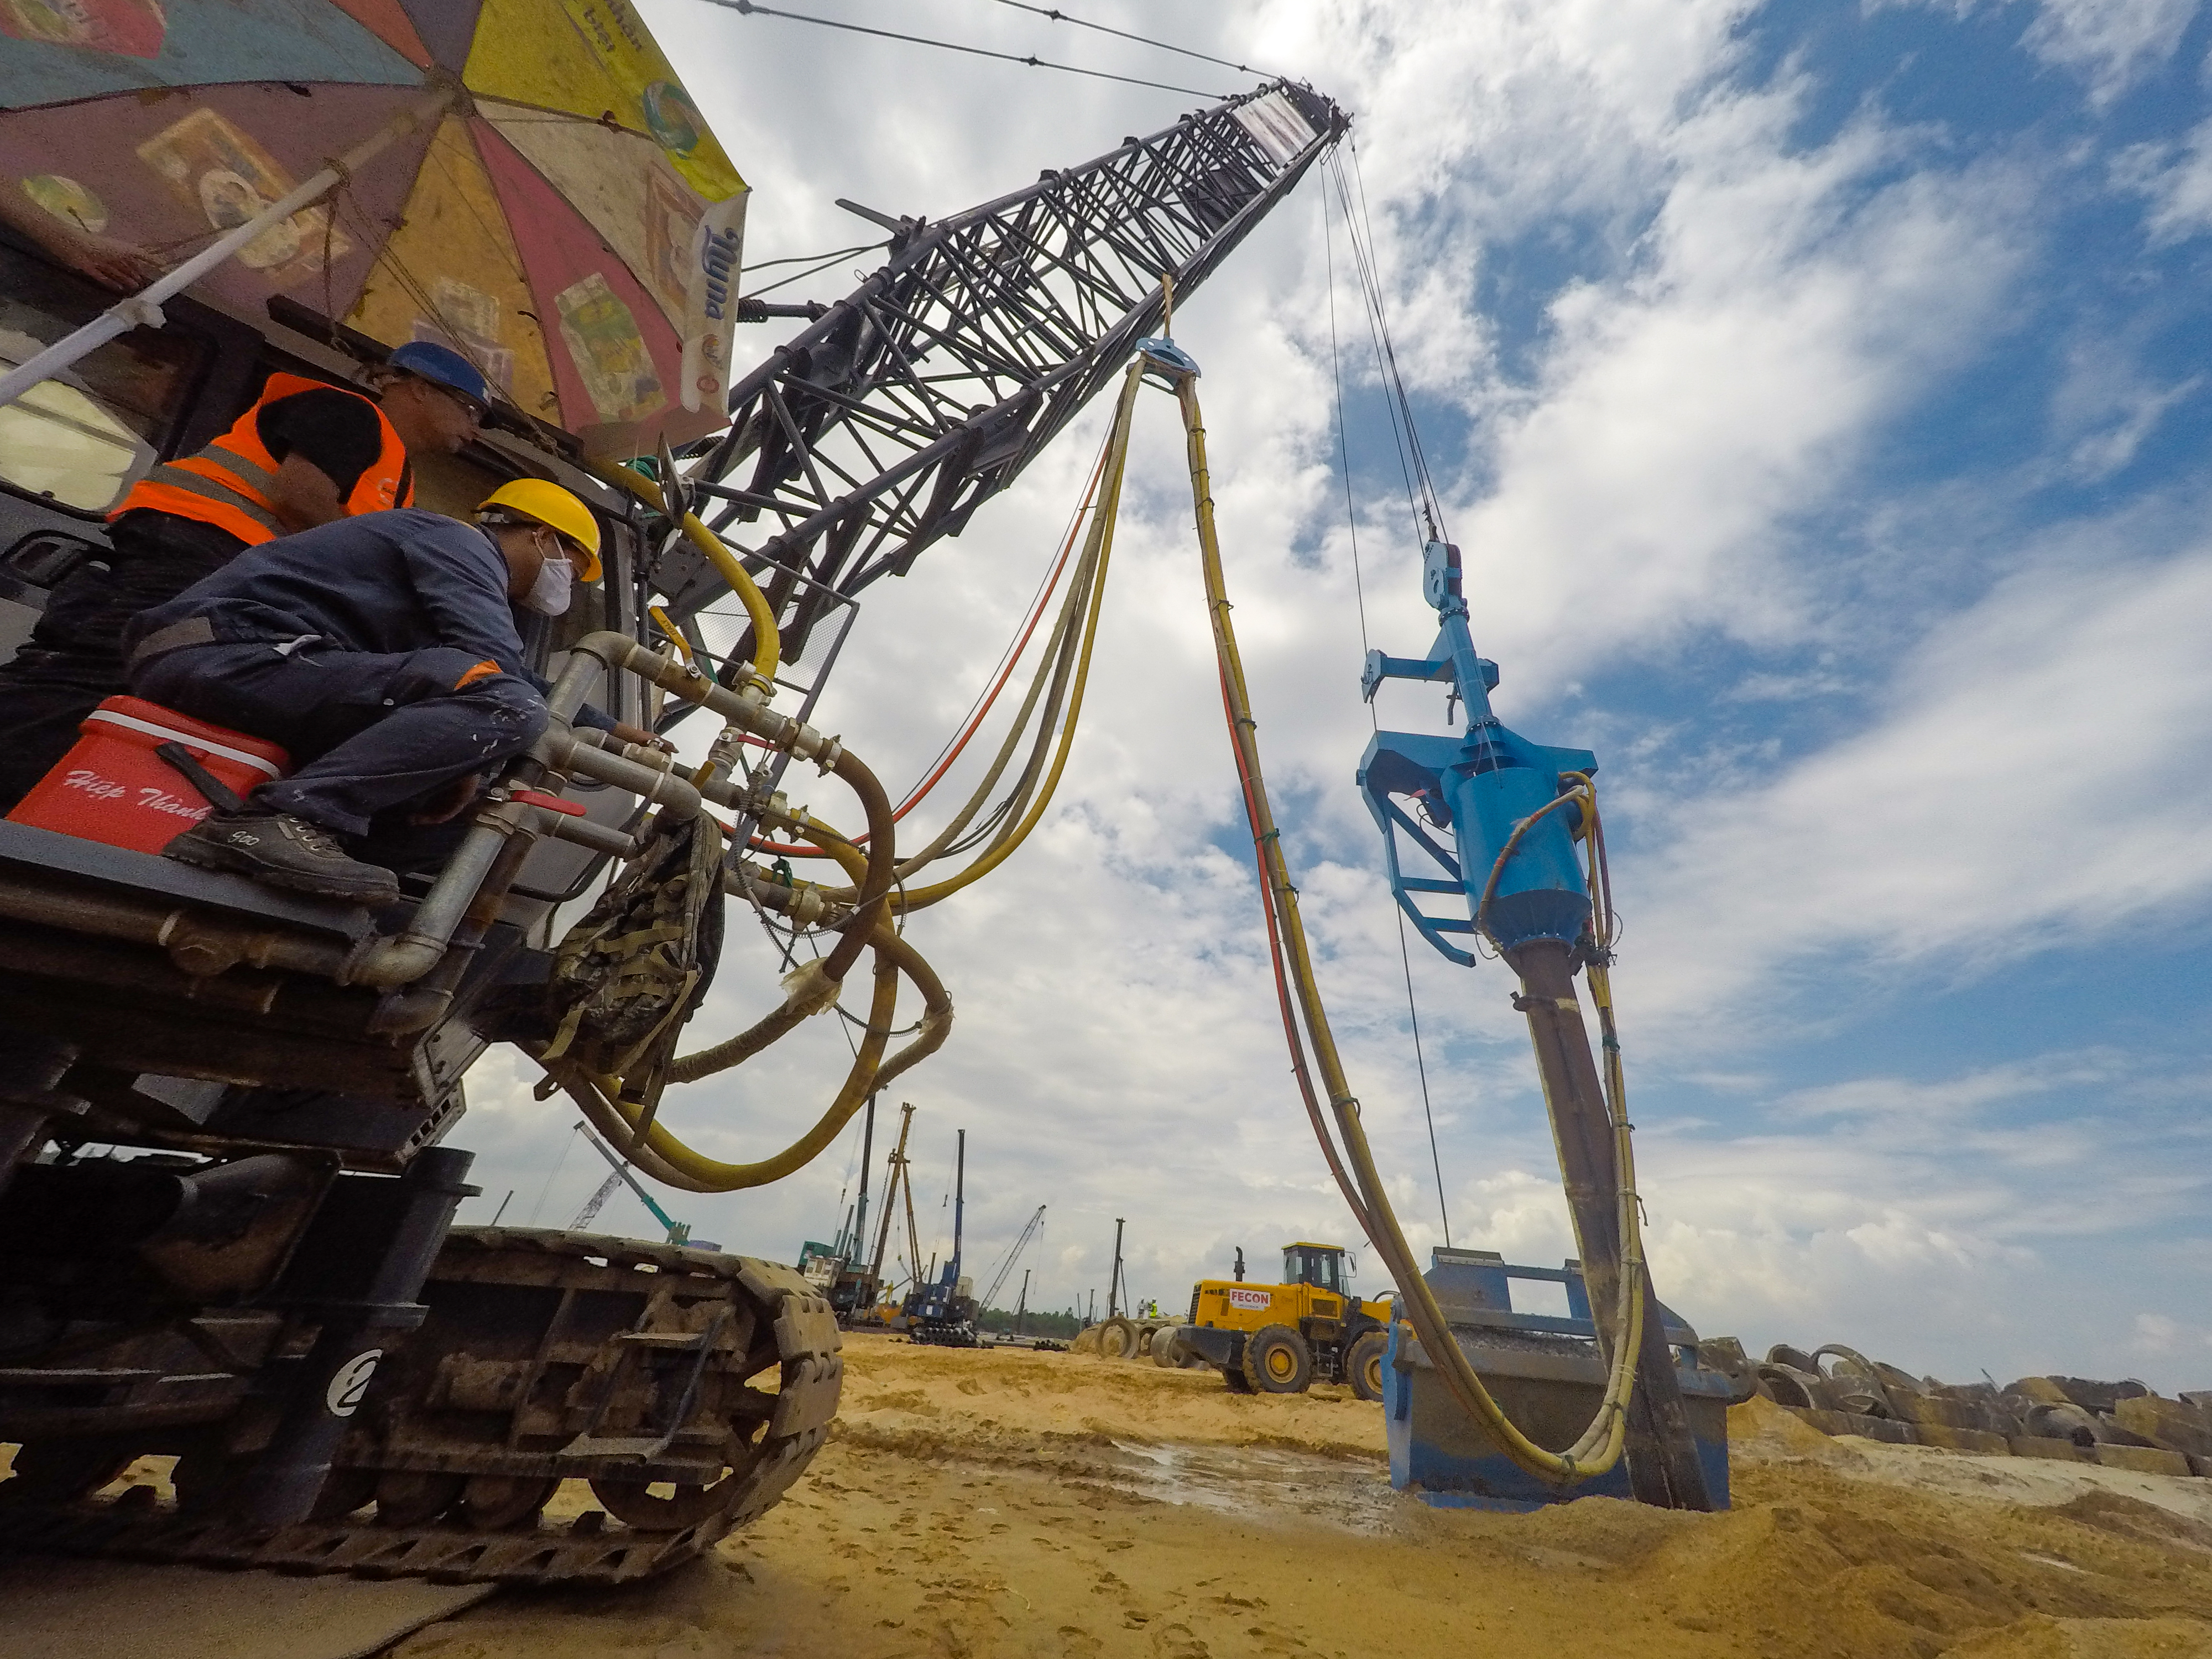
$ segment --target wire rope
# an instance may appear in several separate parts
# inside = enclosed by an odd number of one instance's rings
[[[573,1125],[571,1131],[554,1166],[548,1175],[524,1224],[527,1227],[534,1225],[552,1185],[564,1166],[566,1159],[574,1146],[577,1131]]]
[[[1425,527],[1416,493],[1413,463],[1402,429],[1406,416],[1400,387],[1395,386],[1378,313],[1380,285],[1371,264],[1371,255],[1359,240],[1350,195],[1340,159],[1333,155],[1329,163],[1346,218],[1347,239],[1360,284],[1364,312],[1374,353],[1377,381],[1382,387],[1387,416],[1405,487],[1407,507],[1416,537],[1423,535]]]
[[[1389,328],[1378,265],[1374,254],[1374,239],[1356,141],[1346,139],[1352,154],[1353,174],[1358,186],[1360,219],[1364,235],[1364,273],[1370,283],[1370,298],[1384,355],[1388,361],[1389,383],[1395,396],[1421,493],[1421,509],[1431,539],[1445,538],[1442,507],[1425,458],[1396,357],[1394,337]],[[1340,189],[1342,176],[1340,160],[1338,174]]]
[[[1029,3],[1029,0],[998,0],[998,3],[1004,4],[1058,21],[1111,35],[1139,44],[1249,74],[1268,75],[1245,64],[1074,16],[1058,9]],[[1288,78],[1271,75],[1273,79]]]
[[[878,241],[830,255],[807,269],[741,295],[740,299],[753,299],[792,285],[815,275],[853,254],[887,246],[889,241]],[[763,267],[751,267],[751,270]]]
[[[754,0],[706,0],[709,3],[746,15],[759,15],[810,23],[837,30],[881,38],[1118,82],[1211,99],[1221,99],[1237,95],[1166,83],[973,46],[861,25],[809,14],[787,11],[756,3]]]
[[[1345,412],[1336,315],[1333,242],[1329,224],[1328,196],[1325,191],[1321,195],[1334,404],[1353,574],[1363,654],[1370,649],[1364,599],[1364,581],[1358,537],[1358,524]],[[1413,1042],[1438,1198],[1440,1219],[1446,1248],[1452,1246],[1448,1207],[1410,964],[1410,953],[1403,912],[1394,903],[1392,908],[1396,926]],[[1380,729],[1371,698],[1365,702],[1372,729]]]
[[[745,269],[749,272],[799,264],[814,264],[889,246],[888,238],[866,244],[854,246],[826,252],[747,263]]]

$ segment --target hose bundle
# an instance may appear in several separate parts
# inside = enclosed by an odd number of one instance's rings
[[[1023,702],[991,765],[968,799],[926,847],[898,864],[890,908],[902,915],[938,903],[990,873],[1022,845],[1048,809],[1068,760],[1081,714],[1116,526],[1135,398],[1144,369],[1141,359],[1129,369],[1086,495],[1091,522],[1057,617]],[[951,763],[1004,684],[1035,625],[1035,614],[1017,641],[998,682],[981,701],[975,717],[899,812],[918,801]],[[957,874],[925,887],[907,886],[914,876],[940,858],[976,847],[982,851]],[[969,830],[1011,763],[1027,732],[1030,750],[1013,786],[974,832]],[[756,846],[757,851],[811,858],[836,856],[835,845],[770,843]],[[852,902],[854,889],[823,889],[823,896],[833,904]],[[1072,526],[1059,562],[1064,567],[1077,527]],[[868,840],[862,836],[846,844],[857,847]]]

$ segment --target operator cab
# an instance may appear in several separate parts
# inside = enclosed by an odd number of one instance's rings
[[[159,849],[208,805],[197,777],[157,751],[173,745],[216,782],[240,793],[289,763],[275,744],[124,698],[87,728],[109,739],[94,764],[64,757],[47,779],[88,778],[63,797],[76,810],[40,817],[28,800],[0,812],[0,1049],[17,1039],[71,1044],[85,1052],[64,1093],[93,1103],[81,1125],[88,1139],[198,1152],[214,1136],[227,1148],[336,1146],[359,1168],[398,1170],[461,1111],[460,1073],[538,1000],[563,907],[590,892],[645,811],[635,793],[580,775],[562,781],[564,825],[535,834],[473,948],[443,957],[444,979],[376,992],[342,977],[255,1005],[205,995],[236,956],[177,957],[161,936],[113,932],[95,954],[73,943],[65,959],[46,923],[26,919],[27,907],[94,899],[67,922],[113,914],[100,906],[190,908],[194,927],[226,939],[282,930],[291,950],[336,963],[410,924],[159,858]],[[358,391],[362,366],[383,361],[384,345],[281,297],[256,311],[199,295],[167,301],[161,325],[134,327],[0,411],[0,663],[27,641],[54,591],[75,571],[109,562],[106,515],[158,461],[198,452],[253,405],[272,372]],[[566,614],[519,618],[526,661],[551,679],[562,674],[577,639],[605,630],[647,639],[640,514],[581,467],[582,450],[570,436],[504,404],[459,453],[411,457],[416,505],[464,520],[497,487],[520,477],[551,477],[602,514],[604,578],[577,587]],[[100,313],[113,298],[0,226],[0,368],[21,361]],[[600,673],[586,695],[617,720],[651,726],[659,694],[635,675]],[[406,902],[421,906],[441,871],[431,854],[402,879]],[[112,988],[159,983],[121,1019]],[[292,968],[292,979],[330,981],[322,967]]]
[[[1345,1252],[1341,1248],[1300,1242],[1284,1247],[1284,1284],[1306,1284],[1335,1295],[1345,1295],[1346,1280]]]

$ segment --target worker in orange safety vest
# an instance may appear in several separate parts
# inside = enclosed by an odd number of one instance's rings
[[[80,567],[54,589],[31,639],[0,672],[0,812],[10,809],[76,743],[78,725],[105,698],[125,690],[120,636],[131,616],[164,603],[222,567],[244,549],[342,518],[411,504],[413,455],[455,453],[475,435],[486,409],[486,381],[463,356],[435,343],[415,342],[395,349],[363,392],[282,372],[270,375],[258,400],[229,429],[197,453],[159,464],[110,514],[108,560]]]

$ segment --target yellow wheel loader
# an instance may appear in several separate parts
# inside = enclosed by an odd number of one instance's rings
[[[1244,1282],[1241,1271],[1234,1280],[1200,1280],[1194,1288],[1189,1322],[1155,1334],[1154,1355],[1170,1342],[1176,1355],[1194,1357],[1220,1370],[1232,1393],[1302,1393],[1316,1380],[1347,1383],[1362,1400],[1379,1401],[1391,1307],[1382,1300],[1364,1300],[1349,1291],[1346,1252],[1340,1247],[1300,1241],[1284,1247],[1283,1283],[1271,1285]]]

